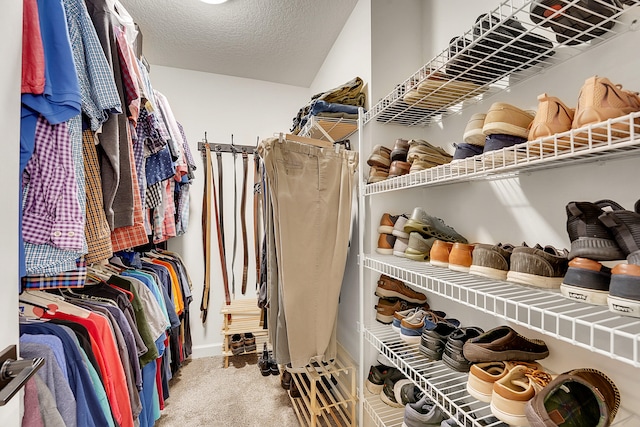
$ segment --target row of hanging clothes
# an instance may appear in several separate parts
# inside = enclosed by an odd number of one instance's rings
[[[170,251],[155,250],[143,253],[130,251],[119,252],[106,263],[88,268],[86,281],[82,287],[62,287],[46,290],[27,290],[20,295],[20,358],[43,357],[46,362],[25,385],[23,427],[40,426],[90,427],[95,426],[145,427],[154,425],[169,396],[169,382],[192,352],[189,305],[192,300],[190,277],[180,256]]]
[[[21,189],[20,246],[20,275],[26,288],[47,288],[52,284],[77,283],[85,279],[86,266],[106,260],[115,252],[151,243],[158,244],[185,233],[189,218],[189,188],[196,168],[183,128],[176,119],[167,98],[152,86],[141,49],[141,38],[133,19],[118,0],[23,0],[23,43],[20,154]]]

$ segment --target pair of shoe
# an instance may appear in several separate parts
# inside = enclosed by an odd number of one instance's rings
[[[446,313],[439,311],[417,309],[412,313],[406,313],[400,312],[396,313],[399,317],[404,316],[400,321],[400,338],[407,343],[415,344],[419,344],[425,331],[433,330],[437,327],[439,323],[447,323],[455,327],[460,326],[460,321],[452,318],[446,318]]]
[[[476,83],[467,79],[458,78],[455,74],[450,75],[440,72],[429,72],[429,75],[425,78],[414,88],[406,92],[402,98],[404,102],[412,106],[430,110],[435,112],[442,111],[459,103],[466,99],[472,98],[485,92],[487,89],[481,84]]]
[[[616,21],[613,17],[622,11],[622,6],[618,0],[581,0],[577,1],[559,0],[541,0],[532,2],[530,9],[530,18],[535,24],[539,24],[543,27],[548,27],[555,32],[557,42],[569,45],[574,45],[586,42],[604,34],[613,27]]]
[[[242,334],[235,334],[231,335],[230,340],[230,344],[229,346],[231,350],[233,355],[239,355],[239,354],[252,352],[256,350],[256,343],[255,336],[251,333],[244,333]]]
[[[407,239],[405,238],[406,234],[402,231],[408,216],[404,214],[394,215],[385,212],[381,217],[378,229],[379,236],[376,251],[381,254],[388,255],[392,254],[400,256],[398,253],[400,251],[399,247],[405,245],[406,247]],[[398,239],[403,239],[405,241],[397,242]],[[402,249],[402,253],[404,253],[404,249]]]
[[[609,200],[602,200],[595,202],[571,202],[567,204],[567,229],[571,242],[569,269],[561,286],[561,293],[570,298],[596,304],[608,304],[610,311],[629,316],[640,317],[640,201],[635,202],[634,211],[626,210],[616,202]],[[617,263],[612,270],[599,261],[613,261]]]
[[[399,280],[383,274],[381,274],[376,286],[375,295],[384,299],[399,299],[407,302],[421,305],[425,305],[427,302],[427,298],[425,294],[413,290],[403,282]]]
[[[447,268],[455,271],[468,272],[472,262],[472,255],[476,244],[471,244],[459,242],[448,242],[441,240],[436,240],[431,248],[430,257],[430,263],[435,266]]]
[[[407,233],[417,232],[425,238],[433,237],[445,241],[467,243],[467,240],[452,227],[448,226],[442,219],[429,215],[425,210],[419,207],[415,207],[410,217],[406,222],[404,226],[404,231]]]
[[[264,345],[263,350],[258,362],[258,366],[263,377],[264,376],[275,375],[279,375],[280,373],[278,365],[274,358],[272,357],[272,353],[268,350],[266,342]]]
[[[429,396],[424,395],[420,400],[414,403],[406,403],[405,408],[402,427],[415,427],[440,426],[444,421],[446,417],[445,413],[442,410]]]
[[[587,79],[580,90],[576,109],[569,107],[558,98],[544,93],[538,96],[538,108],[527,137],[529,141],[536,141],[530,147],[547,152],[555,152],[555,145],[553,140],[548,141],[544,139],[558,134],[562,134],[557,139],[558,150],[566,150],[571,148],[570,136],[563,133],[574,129],[573,139],[575,145],[587,145],[589,141],[589,134],[588,130],[574,132],[576,130],[640,111],[640,97],[638,93],[624,89],[618,84],[613,84],[609,79],[595,75]],[[611,138],[624,138],[629,137],[631,128],[629,121],[623,120],[611,124]],[[591,139],[595,141],[607,141],[609,137],[606,126],[591,128]],[[636,120],[633,124],[636,131],[640,130],[640,124]]]
[[[464,345],[468,340],[478,337],[485,331],[478,327],[457,327],[447,322],[439,322],[434,329],[424,331],[422,335],[419,350],[432,360],[442,360],[449,368],[458,372],[468,372],[472,363],[464,357],[463,350]]]
[[[407,310],[414,310],[418,308],[429,309],[429,304],[427,303],[419,304],[421,303],[412,303],[400,298],[379,298],[379,299],[375,307],[376,311],[376,320],[384,324],[392,324],[394,319],[395,312],[403,312]]]
[[[444,164],[450,163],[454,157],[441,147],[435,146],[424,140],[418,139],[413,139],[409,141],[409,147],[407,159],[410,165],[410,173],[412,173]]]
[[[523,284],[541,288],[552,289],[560,288],[568,268],[568,251],[564,249],[560,250],[550,245],[543,247],[537,243],[535,247],[530,247],[525,243],[516,247],[510,244],[503,244],[499,243],[494,245],[488,244],[476,244],[473,253],[472,263],[469,268],[469,273],[498,280],[506,280],[511,282]]]
[[[391,149],[381,145],[376,145],[373,149],[371,154],[366,163],[370,166],[369,176],[367,182],[372,183],[379,182],[388,178],[389,172],[389,168],[391,163],[390,159]]]
[[[369,372],[365,385],[366,389],[373,394],[378,394],[383,402],[392,407],[400,407],[405,406],[396,399],[395,387],[399,381],[403,381],[398,390],[408,381],[403,372],[394,367],[381,364],[371,366]],[[414,394],[413,390],[405,389],[405,398],[409,398],[409,393]],[[399,393],[398,397],[401,397]]]

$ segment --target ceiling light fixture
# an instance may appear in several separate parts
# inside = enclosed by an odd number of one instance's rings
[[[199,0],[201,1],[208,4],[221,4],[226,2],[228,0]]]

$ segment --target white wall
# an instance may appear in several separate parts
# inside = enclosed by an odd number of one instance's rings
[[[2,6],[3,12],[0,17],[0,40],[2,55],[5,64],[0,69],[0,125],[4,141],[3,153],[5,157],[0,173],[0,181],[4,183],[3,203],[12,208],[0,210],[1,225],[0,230],[0,240],[2,244],[2,257],[0,257],[0,269],[3,275],[0,308],[0,350],[10,345],[17,345],[18,341],[18,260],[16,248],[18,247],[17,234],[19,181],[19,141],[21,58],[22,20],[22,2],[10,2]],[[0,408],[0,426],[18,426],[20,422],[21,394],[15,396],[8,404]]]
[[[254,80],[152,65],[150,74],[153,87],[163,93],[167,97],[176,118],[183,126],[193,155],[198,167],[195,180],[190,191],[190,223],[186,235],[169,240],[169,248],[183,255],[192,280],[194,300],[191,306],[191,328],[195,358],[220,354],[222,346],[222,317],[219,312],[224,300],[224,296],[215,227],[212,226],[212,238],[211,257],[212,263],[210,301],[207,323],[203,325],[200,318],[200,306],[202,298],[204,278],[201,217],[204,186],[204,164],[197,149],[197,142],[203,140],[206,132],[208,141],[229,144],[233,134],[233,142],[238,145],[256,146],[257,138],[261,140],[280,132],[287,133],[299,108],[309,100],[308,88],[303,88]],[[230,289],[234,223],[234,192],[233,179],[234,164],[232,154],[223,154],[225,238]],[[249,248],[249,261],[247,293],[244,297],[255,297],[255,272],[253,230],[253,156],[249,156],[249,163],[246,220]],[[237,229],[237,249],[235,266],[236,288],[236,298],[244,298],[240,292],[243,262],[241,228],[238,220]],[[236,160],[237,194],[237,214],[239,219],[242,182],[242,159],[240,155]],[[215,180],[217,186],[217,166],[213,155]]]

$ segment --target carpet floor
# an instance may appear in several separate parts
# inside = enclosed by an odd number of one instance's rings
[[[229,358],[229,367],[224,369],[224,360],[222,356],[194,359],[189,359],[170,383],[170,396],[165,403],[165,408],[156,425],[158,427],[295,427],[299,424],[287,392],[280,386],[280,377],[275,375],[262,376],[257,365],[257,354],[236,356]]]

